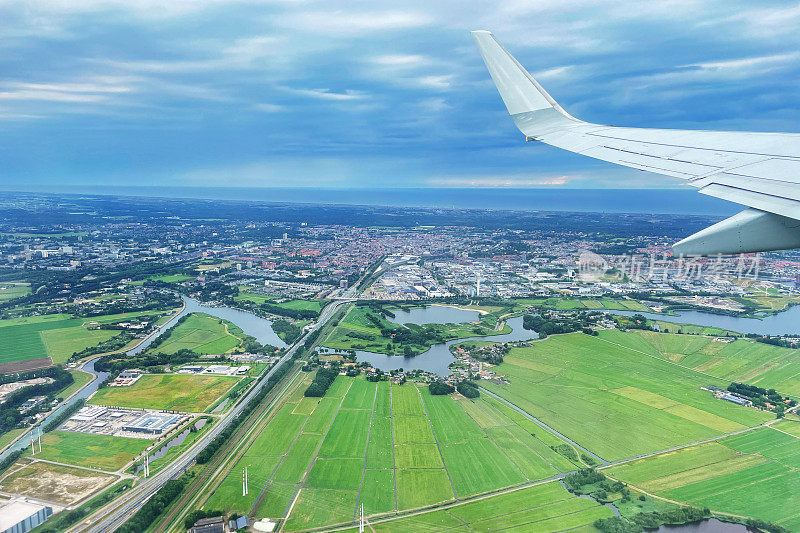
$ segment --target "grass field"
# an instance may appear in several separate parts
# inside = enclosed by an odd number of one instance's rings
[[[636,461],[604,470],[606,474],[663,497],[716,511],[752,517],[776,523],[795,532],[800,526],[800,494],[796,490],[800,477],[800,438],[772,428],[761,428],[714,442]]]
[[[653,312],[653,310],[645,305],[635,300],[611,298],[600,298],[596,299],[558,298],[522,298],[514,300],[516,311],[523,311],[527,306],[543,307],[558,310],[593,309],[623,310],[627,311],[646,312]]]
[[[182,323],[169,330],[169,335],[166,340],[156,347],[150,348],[150,351],[172,354],[182,349],[188,349],[201,354],[221,354],[230,351],[240,343],[240,338],[232,334],[233,329],[224,320],[201,313],[193,313]]]
[[[73,318],[65,314],[57,314],[0,320],[0,363],[20,361],[45,357],[50,357],[55,364],[67,361],[72,354],[96,345],[117,335],[120,331],[89,328],[87,322],[111,323],[133,317],[146,317],[159,312],[140,312],[123,315],[110,315],[95,317],[89,319]]]
[[[549,443],[562,444],[560,440],[536,426],[535,435],[527,425],[523,427],[488,401],[455,400],[452,396],[431,396],[426,388],[418,388],[410,383],[399,386],[339,376],[322,399],[310,399],[294,393],[203,507],[277,518],[282,518],[294,501],[285,529],[290,531],[353,520],[357,508],[362,502],[369,516],[425,506],[552,476],[559,472],[575,470],[577,466],[549,448]],[[250,497],[241,497],[241,470],[246,463],[250,465]],[[266,488],[262,501],[256,502],[254,495]]]
[[[713,337],[659,333],[639,330],[627,332],[608,330],[601,333],[601,338],[659,357],[682,364],[729,381],[744,381],[766,388],[773,388],[787,394],[800,395],[800,374],[797,367],[800,357],[797,350],[777,347],[747,339],[740,339],[729,343],[719,342]]]
[[[70,467],[41,462],[35,462],[16,468],[0,480],[0,490],[14,494],[18,494],[64,505],[71,505],[95,493],[116,480],[117,476],[95,472],[89,470]]]
[[[146,439],[137,439],[78,433],[62,431],[53,431],[44,435],[42,439],[42,451],[39,453],[37,445],[35,458],[78,466],[89,467],[109,471],[116,471],[130,461],[147,447],[152,442]],[[26,455],[30,455],[30,449],[26,449]]]
[[[240,378],[223,376],[185,375],[145,375],[138,379],[134,385],[127,387],[106,387],[97,391],[89,403],[108,406],[131,407],[150,409],[163,409],[193,412],[202,412],[226,393],[238,382]]]
[[[588,335],[572,334],[550,337],[529,347],[513,349],[497,369],[499,373],[508,375],[511,384],[503,386],[482,381],[486,388],[498,394],[605,459],[614,460],[684,444],[757,425],[771,418],[769,414],[718,400],[700,388],[714,382],[723,387],[729,383],[700,375],[695,372]],[[636,338],[636,333],[619,333],[616,338]]]
[[[494,531],[521,532],[533,531],[543,533],[572,530],[581,531],[598,531],[591,526],[595,520],[612,516],[611,510],[590,500],[577,497],[569,493],[557,481],[514,491],[472,502],[399,519],[370,524],[375,533],[387,533],[397,531],[431,532],[447,530],[459,533],[471,531],[486,532]],[[345,530],[352,533],[358,529]]]
[[[31,290],[28,284],[12,283],[0,283],[0,302],[6,301],[23,296],[25,296],[31,292]]]

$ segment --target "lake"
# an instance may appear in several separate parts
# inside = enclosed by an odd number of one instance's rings
[[[454,358],[450,351],[452,345],[471,340],[489,340],[495,342],[511,342],[539,338],[535,331],[525,330],[522,326],[523,317],[519,316],[508,320],[507,323],[512,329],[511,333],[463,338],[433,345],[430,349],[416,356],[409,357],[396,355],[391,356],[384,354],[365,351],[355,351],[359,361],[367,361],[373,366],[386,372],[398,369],[417,369],[435,373],[442,376],[450,374],[449,364],[453,362]],[[410,323],[419,324],[441,324],[479,321],[480,315],[477,311],[437,305],[432,305],[424,308],[416,308],[406,311],[395,311],[395,318],[389,318],[392,322],[400,324]]]
[[[538,333],[522,328],[522,316],[507,320],[507,324],[513,329],[510,333],[497,335],[472,337],[454,340],[434,345],[428,350],[416,356],[389,355],[365,351],[355,351],[359,361],[365,361],[386,372],[399,369],[417,369],[435,373],[443,377],[452,373],[447,366],[455,360],[450,351],[450,346],[469,340],[484,340],[496,342],[510,342],[530,340],[538,338]],[[765,335],[800,333],[800,306],[795,306],[783,312],[758,319],[752,318],[743,318],[697,311],[680,311],[675,315],[648,313],[638,313],[648,318],[678,323],[717,327],[744,333],[755,333]],[[478,311],[438,305],[395,311],[395,317],[388,320],[398,324],[438,324],[472,322],[480,320]],[[637,312],[602,309],[605,313],[628,316],[632,316]]]
[[[648,313],[638,313],[650,319],[659,320],[683,324],[691,324],[716,327],[742,333],[754,333],[762,335],[772,335],[795,334],[800,333],[800,306],[794,306],[787,310],[774,315],[766,316],[762,318],[745,318],[723,315],[719,315],[695,310],[677,311],[675,315]],[[638,312],[599,309],[609,314],[631,316]]]

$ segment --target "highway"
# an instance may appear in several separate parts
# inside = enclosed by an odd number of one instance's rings
[[[114,531],[119,527],[154,494],[170,480],[178,477],[193,464],[196,456],[230,424],[261,390],[268,380],[282,364],[290,360],[311,333],[320,329],[330,320],[341,306],[351,301],[352,297],[332,302],[324,308],[313,328],[290,347],[282,357],[233,409],[190,448],[155,475],[142,481],[127,493],[97,511],[78,524],[67,530],[71,532],[101,533]]]

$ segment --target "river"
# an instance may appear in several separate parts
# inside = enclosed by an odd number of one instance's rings
[[[205,313],[232,322],[241,329],[244,333],[253,337],[262,344],[268,344],[280,348],[286,347],[286,343],[272,330],[272,322],[252,313],[224,306],[211,306],[203,304],[195,299],[181,295],[185,308],[161,327],[157,334],[152,335],[133,349],[128,351],[128,355],[135,355],[145,350],[160,334],[174,326],[177,321],[184,316],[193,313]]]
[[[525,330],[522,326],[523,317],[519,316],[508,320],[507,323],[512,329],[511,333],[463,338],[433,345],[430,349],[416,356],[389,355],[365,351],[355,351],[359,361],[367,361],[373,366],[386,372],[397,369],[417,369],[435,373],[442,376],[450,374],[449,364],[455,361],[449,347],[453,345],[470,340],[487,340],[495,342],[510,342],[528,340],[538,338],[538,333],[530,330]],[[397,311],[391,321],[400,324],[410,323],[421,324],[445,324],[450,323],[473,322],[479,320],[480,314],[476,311],[440,306],[429,306],[424,308],[415,308],[409,311]]]
[[[452,345],[469,340],[485,340],[497,342],[509,342],[529,340],[539,337],[536,332],[522,329],[522,317],[515,317],[506,322],[512,329],[512,333],[464,338],[433,345],[430,349],[416,356],[389,355],[366,351],[355,351],[359,360],[368,362],[375,367],[385,371],[400,369],[417,369],[435,373],[444,376],[451,373],[448,367],[454,360],[450,350]],[[651,319],[687,324],[711,326],[738,332],[772,335],[800,333],[800,306],[796,306],[780,313],[759,318],[743,318],[691,310],[687,311],[678,311],[676,315],[649,313],[639,313]],[[395,311],[395,317],[388,319],[396,324],[438,324],[472,322],[480,320],[480,313],[477,311],[437,305]],[[602,309],[610,314],[630,316],[637,313],[632,311],[623,311]]]
[[[676,311],[676,315],[649,313],[641,313],[630,311],[599,309],[602,311],[611,314],[630,316],[640,314],[651,319],[684,324],[690,324],[716,327],[742,333],[754,333],[762,335],[800,334],[800,306],[794,306],[785,311],[772,315],[765,316],[761,318],[746,318],[708,313],[694,310]]]

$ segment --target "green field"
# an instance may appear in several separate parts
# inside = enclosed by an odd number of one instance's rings
[[[455,400],[452,396],[431,396],[426,388],[418,388],[410,383],[399,386],[339,376],[322,399],[311,399],[294,393],[203,507],[281,518],[294,501],[285,529],[291,530],[352,521],[357,507],[363,502],[367,515],[376,515],[425,506],[549,477],[560,472],[573,470],[578,467],[548,447],[563,443],[537,425],[535,431],[519,424],[488,401]],[[250,465],[250,497],[241,497],[241,470],[246,463]],[[255,494],[265,487],[263,500],[256,502]]]
[[[800,494],[795,490],[800,480],[800,438],[769,428],[761,428],[714,442],[632,462],[604,470],[607,475],[663,497],[716,511],[752,517],[776,523],[794,532],[800,527]]]
[[[98,390],[89,402],[100,405],[112,406],[185,411],[192,412],[202,412],[230,390],[241,378],[222,376],[188,375],[159,375],[145,375],[138,379],[134,385],[127,387],[106,387]]]
[[[640,312],[653,312],[653,310],[645,305],[635,300],[619,298],[599,298],[595,299],[581,298],[569,298],[554,297],[550,298],[522,298],[514,300],[515,305],[514,307],[515,311],[523,311],[527,306],[544,307],[557,310],[603,309],[614,310],[620,310]]]
[[[137,455],[153,442],[145,439],[126,438],[61,431],[54,431],[46,434],[42,437],[42,451],[39,453],[37,445],[35,457],[39,459],[109,471],[116,471],[132,460]],[[30,456],[30,447],[25,453]]]
[[[309,310],[317,312],[321,311],[323,304],[323,300],[312,300],[294,299],[278,303],[276,297],[248,292],[245,290],[240,290],[238,296],[234,297],[234,301],[249,301],[257,304],[268,303],[277,307],[292,310]]]
[[[487,382],[483,385],[605,459],[614,460],[684,444],[757,425],[770,419],[772,415],[718,400],[700,388],[711,383],[724,387],[729,383],[701,375],[693,371],[592,336],[577,333],[568,335],[552,336],[530,347],[513,349],[497,369],[499,373],[508,375],[511,384],[505,386]],[[615,339],[636,338],[637,333],[617,333]]]
[[[167,339],[157,346],[150,348],[150,351],[171,354],[183,349],[188,349],[201,354],[223,354],[237,347],[242,339],[232,333],[240,333],[239,329],[221,319],[201,313],[193,313],[182,323],[169,330]]]
[[[397,531],[431,532],[444,530],[458,533],[472,531],[484,532],[499,531],[519,533],[531,531],[542,533],[572,530],[589,532],[598,530],[591,526],[595,520],[612,516],[612,510],[587,499],[580,498],[569,493],[556,481],[513,491],[472,502],[403,518],[383,522],[371,523],[371,529],[377,533],[387,533]],[[358,529],[348,529],[346,533],[353,533]]]
[[[164,312],[158,311],[151,311],[93,317],[91,319],[73,318],[65,314],[55,314],[0,320],[0,363],[5,363],[46,357],[50,357],[55,364],[67,361],[72,354],[96,345],[117,335],[120,331],[98,329],[88,323],[95,322],[102,324],[113,323],[136,317],[146,318]]]
[[[766,388],[773,388],[786,394],[800,395],[800,374],[798,368],[800,357],[797,350],[777,347],[747,339],[739,339],[729,343],[716,341],[715,337],[659,333],[639,330],[628,332],[609,330],[601,332],[601,337],[615,343],[678,363],[729,381],[743,381]]]
[[[0,302],[6,301],[23,296],[25,296],[31,292],[31,290],[28,284],[12,283],[0,283]]]

